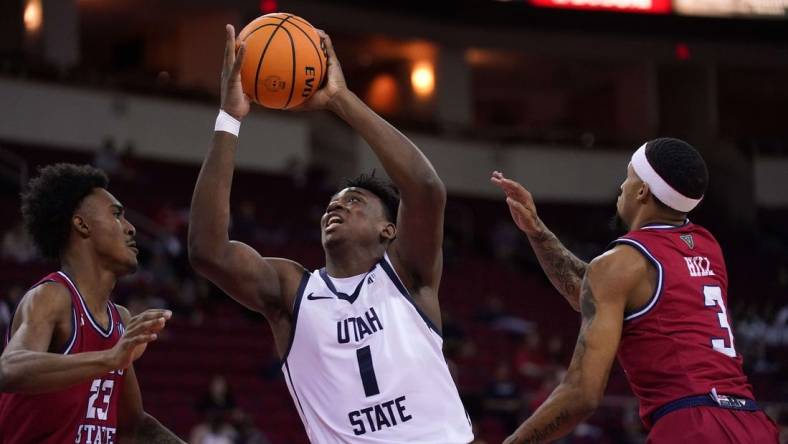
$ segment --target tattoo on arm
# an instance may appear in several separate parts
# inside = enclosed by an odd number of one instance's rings
[[[578,293],[588,264],[579,259],[566,248],[554,234],[546,228],[538,235],[528,238],[543,269],[553,285],[568,301],[574,308],[578,310]]]
[[[586,347],[585,334],[587,330],[592,324],[596,314],[596,301],[589,283],[587,279],[583,279],[580,298],[580,309],[583,322],[578,336],[577,345],[575,353],[577,361],[581,361],[585,353]]]
[[[562,410],[552,421],[539,430],[535,430],[518,443],[523,444],[537,444],[541,443],[559,429],[565,423],[569,421],[570,415],[567,410]]]

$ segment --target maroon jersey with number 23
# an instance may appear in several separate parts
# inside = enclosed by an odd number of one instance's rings
[[[119,369],[59,391],[33,395],[0,393],[0,444],[113,444],[117,443],[117,425],[119,398],[122,392],[124,380],[124,369]],[[65,286],[71,295],[72,309],[72,334],[62,354],[71,354],[105,350],[114,346],[123,334],[124,326],[117,308],[111,301],[106,307],[109,324],[105,330],[94,320],[81,294],[71,279],[61,271],[47,276],[37,284],[56,283]],[[6,345],[10,339],[10,332],[6,337]]]

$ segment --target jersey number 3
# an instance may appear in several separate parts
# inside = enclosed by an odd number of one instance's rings
[[[105,380],[97,379],[92,382],[90,396],[88,402],[88,407],[86,417],[88,419],[92,419],[107,420],[108,412],[115,381],[111,380]],[[96,405],[99,400],[99,406]],[[101,400],[97,399],[101,396]]]
[[[725,346],[725,338],[712,338],[711,343],[714,350],[727,356],[735,358],[736,354],[733,341],[733,334],[728,320],[726,307],[723,300],[721,288],[717,286],[704,286],[705,306],[710,307],[719,306],[720,310],[717,314],[720,327],[727,331],[730,346]]]

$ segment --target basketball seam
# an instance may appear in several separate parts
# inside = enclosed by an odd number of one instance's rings
[[[265,27],[272,26],[278,26],[278,24],[267,23],[258,27],[251,31],[250,32],[242,41],[243,42],[245,42],[252,34]]]
[[[307,38],[307,39],[316,51],[321,70],[320,80],[315,86],[316,89],[319,88],[322,83],[324,77],[326,73],[326,70],[323,65],[320,51],[313,41],[311,39],[309,35],[305,30],[298,26],[294,21],[289,22],[297,29],[303,33]],[[294,16],[289,16],[295,20],[298,19]]]
[[[296,58],[294,42],[292,36],[289,31],[286,27],[281,27],[287,34],[291,44],[292,57],[291,58],[292,62],[292,66],[291,83],[290,91],[287,102],[285,104],[281,109],[286,109],[292,99],[293,94],[295,87]]]
[[[314,28],[311,24],[304,20],[296,16],[290,15],[288,16],[294,19],[294,20]]]
[[[255,75],[255,101],[259,102],[259,75],[263,60],[273,38],[277,31],[281,28],[284,23],[289,20],[289,17],[285,17],[287,18],[281,19],[280,23],[276,25],[276,29],[273,30],[263,50],[259,60]]]

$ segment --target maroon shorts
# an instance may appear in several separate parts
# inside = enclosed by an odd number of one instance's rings
[[[660,418],[652,428],[647,439],[647,444],[779,444],[777,425],[762,411],[743,411],[712,407],[701,406],[676,410]]]

